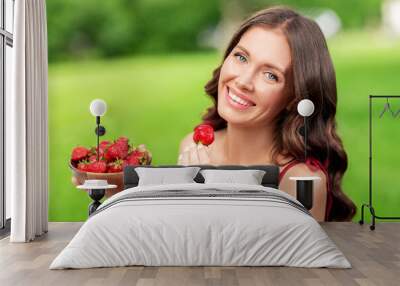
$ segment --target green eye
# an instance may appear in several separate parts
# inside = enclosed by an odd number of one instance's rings
[[[246,58],[239,53],[235,53],[234,56],[239,59],[240,62],[245,62],[246,60]]]

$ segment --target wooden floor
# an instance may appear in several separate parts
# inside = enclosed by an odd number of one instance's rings
[[[375,231],[370,231],[368,225],[361,226],[354,223],[323,223],[323,227],[349,260],[354,268],[348,270],[338,269],[313,269],[282,267],[133,267],[105,268],[78,270],[48,270],[49,265],[55,257],[66,245],[80,227],[82,223],[49,223],[49,233],[31,243],[9,243],[8,237],[0,241],[0,286],[35,285],[70,286],[93,285],[165,285],[169,286],[188,285],[252,285],[256,286],[267,285],[382,285],[400,285],[400,223],[383,223],[378,224]]]

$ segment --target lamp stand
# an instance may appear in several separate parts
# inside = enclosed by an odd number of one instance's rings
[[[99,137],[104,135],[106,131],[106,129],[102,126],[100,124],[100,116],[96,116],[96,122],[97,126],[95,130],[95,134],[97,135],[97,161],[99,161]]]
[[[304,162],[306,162],[307,158],[307,116],[304,116],[304,146],[305,144],[304,149],[305,147],[304,151],[305,155],[304,153],[305,158],[304,156]]]
[[[100,116],[96,116],[96,122],[97,126],[96,130],[97,140],[97,153],[96,151],[97,157],[97,161],[99,161],[99,136],[100,138],[99,134],[100,120]]]

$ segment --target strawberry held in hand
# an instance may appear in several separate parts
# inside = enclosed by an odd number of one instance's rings
[[[197,144],[200,142],[201,143],[206,146],[207,146],[213,143],[214,139],[214,130],[212,126],[212,125],[204,123],[195,127],[193,137],[194,142]]]

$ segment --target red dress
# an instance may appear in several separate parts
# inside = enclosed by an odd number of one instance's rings
[[[327,171],[328,167],[328,161],[327,159],[323,165],[316,159],[312,157],[308,157],[306,161],[306,165],[308,166],[310,170],[316,172],[314,171],[322,170],[327,178],[326,182],[327,186],[327,202],[325,216],[325,220],[327,220],[329,216],[332,206],[332,202],[333,200],[329,182],[329,176]],[[288,163],[280,172],[279,177],[279,183],[287,171],[293,166],[302,162],[295,159],[294,159]]]

